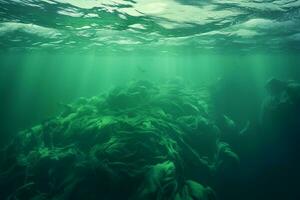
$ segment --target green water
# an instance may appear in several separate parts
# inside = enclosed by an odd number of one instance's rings
[[[0,199],[40,200],[119,199],[229,200],[254,199],[299,199],[297,192],[299,173],[299,158],[300,108],[300,0],[257,1],[231,0],[226,1],[216,0],[207,1],[187,0],[118,0],[114,1],[100,0],[0,0],[0,189]]]

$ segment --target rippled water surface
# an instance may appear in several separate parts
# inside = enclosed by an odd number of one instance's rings
[[[0,0],[0,45],[2,50],[13,49],[38,49],[42,48],[47,50],[68,49],[93,50],[102,51],[106,50],[121,51],[129,51],[141,50],[161,52],[178,51],[188,51],[192,52],[214,50],[227,50],[250,51],[257,50],[282,52],[291,51],[298,51],[300,46],[300,1],[296,0],[207,0],[203,1],[189,0],[83,0]]]

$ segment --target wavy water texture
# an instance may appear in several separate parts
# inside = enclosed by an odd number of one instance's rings
[[[69,49],[94,50],[133,51],[138,49],[159,51],[186,50],[193,51],[214,49],[248,51],[262,49],[269,51],[300,51],[300,0],[294,0],[254,0],[208,0],[204,1],[188,0],[103,0],[0,0],[0,49],[38,49],[42,48],[53,49]]]

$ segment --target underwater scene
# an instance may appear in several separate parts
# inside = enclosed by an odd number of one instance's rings
[[[0,200],[296,200],[300,198],[300,0],[0,0]]]

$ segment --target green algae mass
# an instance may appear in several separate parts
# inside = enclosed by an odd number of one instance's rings
[[[68,199],[72,200],[91,199],[156,199],[193,200],[211,200],[216,199],[217,194],[215,190],[216,180],[224,178],[224,174],[234,171],[238,167],[239,159],[226,142],[220,140],[222,132],[214,122],[209,101],[209,95],[205,89],[199,90],[188,88],[178,80],[173,80],[159,87],[147,81],[139,81],[131,83],[126,86],[116,88],[106,94],[90,98],[81,98],[71,104],[65,105],[61,114],[30,129],[20,132],[10,145],[1,152],[1,180],[0,184],[3,189],[3,197],[10,199],[32,199],[36,200],[49,199],[57,200]]]

